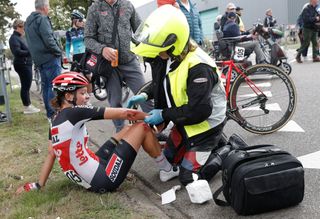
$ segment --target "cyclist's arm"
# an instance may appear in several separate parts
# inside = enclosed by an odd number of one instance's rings
[[[54,153],[51,140],[49,140],[48,153],[46,158],[42,166],[39,178],[39,182],[38,182],[41,187],[45,186],[46,183],[50,173],[51,173],[52,168],[54,164],[55,158],[56,158]]]
[[[141,111],[136,110],[132,109],[122,108],[105,108],[104,114],[104,118],[107,119],[124,119],[136,121],[139,120],[143,120],[148,114]]]
[[[187,89],[188,103],[179,107],[175,107],[164,109],[162,115],[166,123],[167,122],[171,121],[174,123],[180,125],[189,125],[196,124],[203,121],[208,118],[211,114],[212,110],[212,104],[211,100],[212,90],[214,86],[218,83],[218,76],[211,67],[204,64],[200,64],[195,66],[189,70],[189,75],[187,83],[188,84]]]

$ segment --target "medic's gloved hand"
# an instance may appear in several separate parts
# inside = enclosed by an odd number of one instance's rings
[[[146,117],[145,116],[144,122],[149,124],[152,125],[157,125],[163,122],[164,121],[162,115],[162,109],[154,109],[148,113],[150,115]]]
[[[141,103],[146,101],[148,96],[147,95],[146,93],[140,93],[142,94],[132,96],[128,101],[127,104],[127,108],[131,108],[136,104]]]
[[[40,187],[39,183],[36,183],[32,182],[34,183],[27,182],[29,183],[25,183],[25,185],[23,187],[26,192],[28,192],[32,190],[40,190],[41,186]]]

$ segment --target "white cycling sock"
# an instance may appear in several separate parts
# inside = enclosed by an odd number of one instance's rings
[[[155,159],[156,163],[161,171],[162,170],[169,172],[167,171],[170,171],[172,168],[172,166],[164,155],[162,151],[160,155],[161,156],[156,157]]]

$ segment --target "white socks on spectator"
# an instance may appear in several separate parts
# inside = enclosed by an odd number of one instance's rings
[[[171,170],[172,169],[172,165],[168,162],[167,158],[164,155],[162,151],[160,155],[161,156],[156,157],[155,160],[160,170],[163,170],[167,172]]]

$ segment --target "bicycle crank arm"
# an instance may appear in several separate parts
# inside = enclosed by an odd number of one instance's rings
[[[265,105],[265,104],[267,100],[266,96],[263,93],[262,95],[258,95],[256,99],[251,101],[248,103],[241,105],[242,110],[243,109],[249,107],[253,105],[257,104],[261,103],[259,104]],[[265,107],[260,107],[261,109]]]

